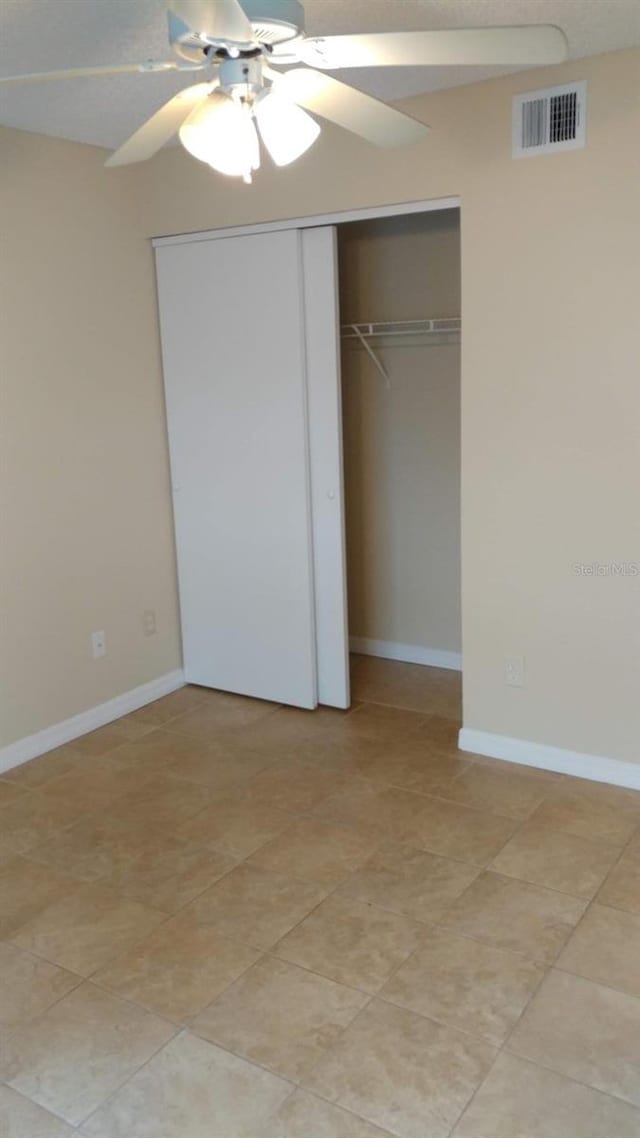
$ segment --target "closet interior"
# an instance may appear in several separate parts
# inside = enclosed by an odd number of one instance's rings
[[[349,635],[352,652],[453,669],[461,669],[460,554],[460,218],[458,208],[343,224],[338,227],[338,242]]]

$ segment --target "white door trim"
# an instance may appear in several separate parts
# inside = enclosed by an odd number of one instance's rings
[[[333,213],[286,219],[276,219],[263,222],[173,235],[152,237],[152,244],[154,248],[170,245],[214,240],[219,238],[277,231],[283,229],[301,229],[412,214],[460,208],[462,200],[457,195],[429,200],[414,201],[360,208]]]
[[[334,225],[302,230],[302,245],[306,349],[307,395],[312,538],[313,543],[315,631],[316,639],[318,703],[344,709],[350,707],[350,697],[343,476],[339,322],[337,278],[337,234]]]

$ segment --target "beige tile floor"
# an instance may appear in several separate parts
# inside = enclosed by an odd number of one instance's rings
[[[0,777],[0,1133],[3,1138],[446,1138],[640,1138],[640,794],[458,753],[459,677],[453,673],[358,657],[353,660],[354,709],[308,713],[190,687]]]

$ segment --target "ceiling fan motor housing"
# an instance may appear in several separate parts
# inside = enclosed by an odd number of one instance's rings
[[[283,42],[302,34],[304,30],[304,10],[300,0],[240,0],[243,9],[251,23],[257,40],[262,43],[270,45]]]
[[[202,35],[169,10],[169,40],[177,54],[192,63],[202,63],[205,58],[211,60],[260,54],[262,46],[268,51],[273,45],[285,42],[298,36],[304,31],[304,10],[299,0],[242,0],[242,7],[252,26],[253,42],[241,44],[223,37],[215,39]]]

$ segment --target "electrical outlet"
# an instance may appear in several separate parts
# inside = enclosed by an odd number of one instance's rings
[[[524,656],[518,655],[505,655],[505,681],[508,686],[523,687],[525,682],[525,663]]]
[[[154,610],[144,610],[142,617],[142,622],[144,635],[148,637],[156,633],[156,615]]]
[[[106,635],[104,629],[91,633],[91,649],[93,660],[105,656],[107,651],[106,642]]]

